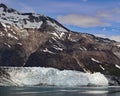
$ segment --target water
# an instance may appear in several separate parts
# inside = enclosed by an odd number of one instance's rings
[[[0,96],[120,96],[120,87],[76,87],[78,88],[72,87],[66,87],[68,88],[62,87],[47,86],[45,87],[0,87]]]

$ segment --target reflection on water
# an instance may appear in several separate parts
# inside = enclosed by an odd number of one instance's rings
[[[75,88],[71,87],[73,88],[67,87],[69,88],[57,87],[50,86],[48,87],[0,87],[0,96],[120,96],[120,87],[81,87]]]

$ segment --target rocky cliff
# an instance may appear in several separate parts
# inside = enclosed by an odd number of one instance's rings
[[[101,38],[90,34],[77,32],[74,32],[66,28],[58,22],[50,17],[38,14],[30,13],[21,13],[15,10],[16,9],[9,8],[5,5],[4,4],[0,4],[0,66],[24,67],[50,67],[57,68],[61,70],[67,69],[68,70],[74,70],[93,73],[94,72],[100,72],[108,76],[109,77],[108,75],[120,77],[120,43],[106,38]],[[120,84],[120,80],[116,82]]]

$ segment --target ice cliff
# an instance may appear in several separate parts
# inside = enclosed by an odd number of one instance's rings
[[[9,86],[7,85],[20,86],[29,86],[42,85],[46,85],[63,86],[86,86],[90,85],[101,86],[106,86],[108,85],[108,81],[106,77],[102,74],[98,72],[92,74],[88,73],[85,73],[77,71],[65,70],[61,71],[57,69],[53,68],[49,68],[35,67],[8,67],[10,68],[5,67],[3,68],[6,73],[6,74],[10,74],[8,76],[6,75],[3,76],[3,81],[0,85],[4,85]]]

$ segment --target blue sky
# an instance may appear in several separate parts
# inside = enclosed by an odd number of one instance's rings
[[[120,42],[120,0],[0,0],[0,3],[4,3],[10,7],[14,8],[19,11],[22,12],[32,12],[49,16],[55,19],[68,28],[74,31],[89,33],[99,36],[116,40]]]

